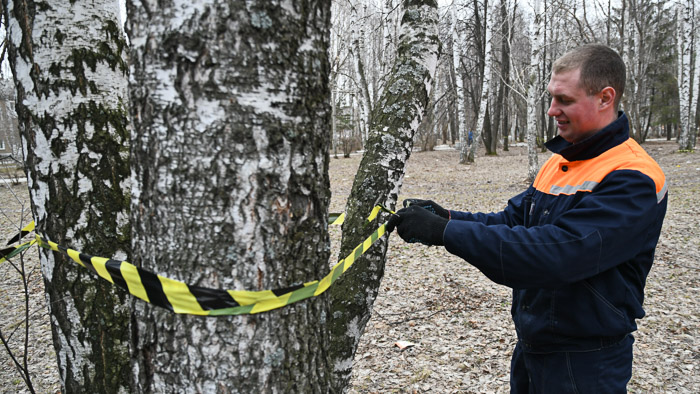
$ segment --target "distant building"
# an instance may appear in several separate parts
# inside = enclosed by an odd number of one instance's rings
[[[21,144],[19,135],[17,115],[15,111],[15,96],[13,84],[11,80],[4,79],[0,79],[0,159],[7,160],[10,155],[16,160],[22,160]]]

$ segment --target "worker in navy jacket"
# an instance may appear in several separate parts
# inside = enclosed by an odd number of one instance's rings
[[[667,205],[665,176],[656,162],[629,136],[628,119],[618,108],[625,82],[625,66],[618,54],[604,45],[585,45],[569,52],[555,62],[548,88],[552,100],[547,114],[555,119],[559,135],[545,144],[553,155],[540,170],[534,182],[527,190],[511,199],[503,211],[490,214],[450,211],[429,200],[406,200],[403,208],[389,220],[388,231],[395,229],[405,241],[444,246],[450,252],[466,260],[495,282],[513,288],[512,314],[518,338],[511,362],[511,393],[585,393],[624,392],[631,376],[633,332],[637,329],[635,319],[644,317],[643,302],[645,281],[650,270]]]

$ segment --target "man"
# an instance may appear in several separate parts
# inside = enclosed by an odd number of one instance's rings
[[[627,115],[617,110],[625,85],[625,65],[617,53],[604,45],[586,45],[569,52],[555,62],[548,88],[552,100],[547,114],[556,120],[559,135],[545,144],[555,154],[544,164],[533,183],[526,191],[510,200],[503,211],[491,214],[449,211],[428,200],[406,200],[403,208],[389,220],[388,230],[395,228],[405,241],[444,246],[450,252],[466,260],[495,282],[513,288],[512,314],[518,338],[511,362],[511,393],[626,392],[626,385],[631,377],[633,333],[637,328],[634,320],[645,316],[642,307],[645,281],[650,270],[667,205],[665,177],[658,165],[629,135]]]

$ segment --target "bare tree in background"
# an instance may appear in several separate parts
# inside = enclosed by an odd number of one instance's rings
[[[462,148],[460,151],[462,156],[467,151],[463,148],[468,145],[468,137],[466,129],[465,106],[464,87],[462,75],[461,71],[463,66],[461,61],[463,57],[462,48],[464,44],[463,32],[460,28],[460,24],[458,16],[459,8],[454,4],[450,11],[451,18],[452,42],[452,57],[453,65],[450,69],[455,71],[450,73],[453,80],[455,106],[454,104],[456,123],[456,131],[459,137],[460,145]],[[460,162],[462,160],[460,155]]]
[[[538,119],[537,112],[542,94],[542,83],[541,79],[544,55],[544,28],[543,24],[544,20],[540,0],[533,0],[533,20],[530,31],[532,39],[531,44],[530,58],[529,83],[527,101],[527,131],[528,165],[527,178],[529,182],[533,182],[539,169],[538,161],[537,136],[539,134],[537,130]]]
[[[678,3],[677,10],[677,35],[678,71],[677,76],[680,105],[680,133],[678,137],[679,150],[688,151],[694,150],[696,137],[695,113],[696,107],[693,100],[698,99],[692,94],[696,91],[693,87],[694,77],[694,64],[696,55],[695,44],[696,37],[695,12],[695,4],[694,0],[684,0]]]
[[[461,164],[474,163],[475,159],[477,146],[479,145],[485,124],[487,108],[489,101],[491,85],[491,69],[493,62],[493,49],[491,43],[491,38],[494,27],[495,19],[495,0],[491,0],[485,7],[485,17],[486,21],[484,39],[484,67],[481,93],[478,110],[478,115],[473,135],[473,142],[468,148],[466,155],[462,154],[461,157],[465,156],[466,160],[460,162]],[[461,149],[466,149],[466,146]]]

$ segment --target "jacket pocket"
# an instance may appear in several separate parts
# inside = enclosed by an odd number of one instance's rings
[[[605,305],[613,312],[621,318],[623,319],[625,318],[625,314],[610,302],[599,292],[590,284],[588,280],[584,280],[583,285],[599,300]]]

